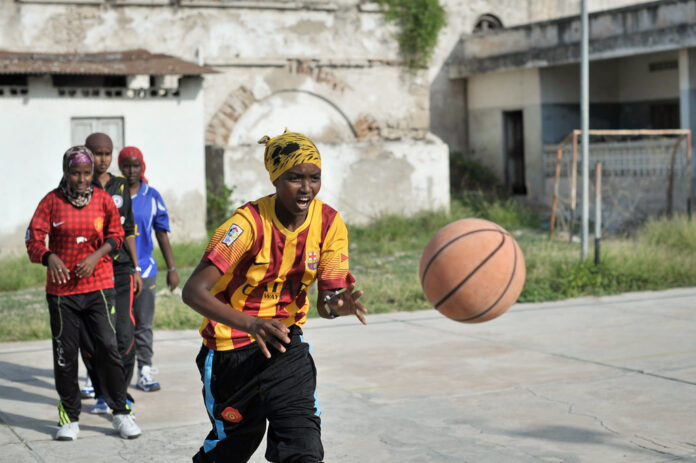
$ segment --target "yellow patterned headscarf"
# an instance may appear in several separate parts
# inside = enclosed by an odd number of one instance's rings
[[[264,156],[265,168],[269,171],[271,183],[286,171],[295,166],[305,163],[314,164],[321,169],[321,158],[318,150],[312,141],[307,137],[299,133],[290,132],[286,128],[283,134],[273,138],[264,135],[257,143],[266,145]]]

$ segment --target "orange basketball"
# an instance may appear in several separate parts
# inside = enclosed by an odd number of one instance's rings
[[[524,260],[520,247],[510,233],[495,223],[483,219],[469,218],[451,223],[437,232],[426,246],[421,257],[419,269],[420,281],[426,297],[433,306],[444,315],[459,322],[476,323],[487,321],[500,316],[512,306],[519,296],[524,285],[526,273]]]

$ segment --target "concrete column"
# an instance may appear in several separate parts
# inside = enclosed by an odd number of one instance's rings
[[[679,79],[680,101],[680,120],[681,128],[692,130],[692,154],[696,152],[694,145],[696,138],[693,134],[696,134],[696,48],[686,48],[679,51]],[[691,191],[695,191],[696,185],[696,163],[692,157],[691,167],[692,179]]]

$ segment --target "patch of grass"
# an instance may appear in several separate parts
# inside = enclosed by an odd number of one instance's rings
[[[28,255],[25,254],[21,256],[4,259],[0,262],[0,291],[13,291],[24,288],[40,286],[46,283],[46,267],[40,264],[32,264],[29,259]]]
[[[200,241],[179,243],[179,242],[171,243],[172,251],[177,268],[177,269],[181,269],[189,267],[196,267],[199,263],[208,242],[208,239]],[[158,246],[156,246],[153,252],[153,256],[157,262],[158,269],[166,271],[167,266],[163,256]]]
[[[166,285],[166,272],[158,272],[157,277],[157,293],[154,319],[153,324],[154,329],[199,329],[202,320],[202,316],[184,304],[181,298],[181,289],[192,273],[194,269],[189,267],[178,271],[181,283],[179,287],[172,293]]]
[[[691,252],[696,252],[696,220],[690,222],[687,216],[678,216],[672,219],[648,219],[638,231],[636,235],[638,240],[646,245],[659,247],[663,247]]]

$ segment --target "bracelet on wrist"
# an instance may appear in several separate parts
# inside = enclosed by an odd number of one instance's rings
[[[176,267],[171,267],[173,268],[168,268],[167,271],[168,273],[175,272],[177,270]]]
[[[138,272],[141,273],[142,271],[141,267],[139,266],[134,266],[133,269],[134,272]]]
[[[339,295],[339,291],[335,291],[335,292],[327,294],[324,298],[324,306],[328,313],[328,318],[333,319],[341,315],[337,313],[336,313],[330,305],[329,302],[333,300]]]

